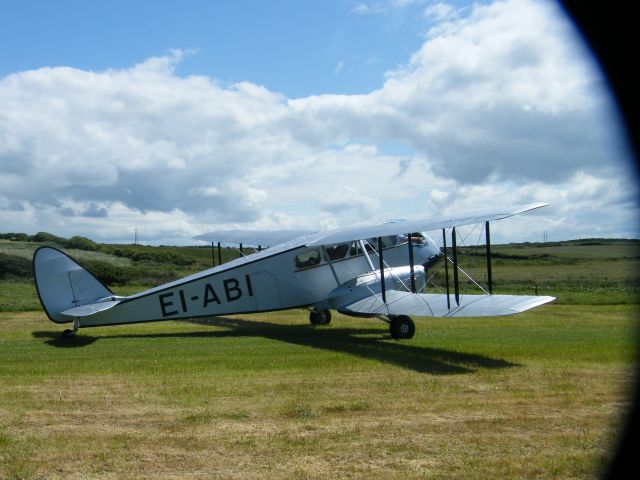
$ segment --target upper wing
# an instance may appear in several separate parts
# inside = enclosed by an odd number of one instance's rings
[[[499,220],[548,205],[547,203],[532,203],[530,204],[499,208],[471,213],[460,217],[448,217],[411,220],[396,220],[377,224],[359,225],[344,227],[308,236],[306,245],[328,245],[362,239],[434,230],[489,221]]]
[[[194,237],[194,239],[202,240],[212,242],[219,242],[223,244],[241,244],[255,247],[260,246],[267,247],[282,244],[302,236],[305,236],[314,232],[306,230],[220,230],[220,231],[205,233]]]
[[[342,227],[315,233],[305,230],[224,230],[198,235],[195,239],[225,243],[241,243],[254,246],[266,246],[285,245],[289,248],[317,245],[331,245],[356,240],[434,230],[489,221],[499,220],[542,207],[548,203],[532,203],[518,206],[498,208],[470,213],[464,216],[456,217],[427,218],[415,220],[396,220],[372,224],[360,224]]]

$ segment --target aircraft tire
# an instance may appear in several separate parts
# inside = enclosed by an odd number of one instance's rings
[[[396,316],[390,318],[390,333],[392,337],[397,340],[404,339],[410,339],[414,337],[415,331],[415,324],[413,320],[408,316],[404,315]]]
[[[331,321],[331,314],[330,310],[312,310],[309,317],[310,321],[313,325],[328,325]]]
[[[62,338],[72,338],[76,336],[77,330],[67,329],[65,329],[62,333]]]

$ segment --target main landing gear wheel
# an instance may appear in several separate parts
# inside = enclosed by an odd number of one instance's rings
[[[392,337],[397,340],[400,339],[409,339],[413,337],[415,333],[415,324],[413,320],[409,317],[404,315],[390,317],[390,333]]]
[[[309,317],[310,321],[313,325],[326,325],[330,323],[331,319],[331,314],[330,310],[312,310]]]

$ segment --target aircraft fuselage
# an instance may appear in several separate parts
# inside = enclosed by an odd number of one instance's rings
[[[83,319],[82,326],[110,325],[122,323],[180,319],[184,318],[277,310],[313,306],[327,300],[331,293],[345,283],[362,276],[371,275],[372,267],[379,268],[378,257],[367,243],[352,242],[330,247],[300,247],[265,256],[266,250],[167,284],[124,298],[115,308],[104,311]],[[386,266],[392,269],[402,266],[406,269],[409,262],[409,251],[406,238],[383,237],[383,256]],[[427,236],[412,245],[417,275],[424,273],[421,265],[440,253],[438,245]]]

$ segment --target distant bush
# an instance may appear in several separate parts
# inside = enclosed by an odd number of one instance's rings
[[[47,232],[38,232],[38,233],[30,237],[30,241],[34,242],[47,243],[55,243],[59,245],[63,245],[67,241],[65,238],[56,236]]]
[[[75,249],[90,251],[96,251],[100,248],[97,243],[85,237],[79,236],[74,236],[69,239],[51,234],[47,232],[39,232],[32,236],[22,233],[11,233],[0,233],[0,239],[15,241],[26,241],[40,243],[52,243],[64,248]]]
[[[100,281],[107,286],[122,285],[146,285],[153,286],[179,279],[180,275],[172,270],[168,270],[161,266],[156,268],[145,266],[133,266],[129,267],[115,266],[106,262],[93,260],[82,261],[83,266]]]
[[[32,268],[32,264],[30,260],[17,256],[0,253],[0,279],[28,279],[33,278]]]
[[[15,241],[30,241],[30,236],[24,233],[18,233],[11,232],[7,233],[0,233],[0,239]]]
[[[90,251],[97,251],[99,248],[98,244],[91,240],[85,237],[77,236],[72,236],[69,240],[65,240],[64,246],[67,248],[71,248]]]
[[[106,285],[123,285],[132,281],[134,277],[134,273],[132,269],[128,267],[116,267],[106,262],[100,261],[90,260],[82,262],[83,266],[102,282]]]
[[[190,266],[196,264],[197,260],[180,254],[164,251],[156,247],[130,247],[125,246],[121,247],[110,247],[101,249],[104,253],[108,253],[120,257],[128,258],[134,261],[144,261],[155,262],[163,264],[172,264],[178,266]]]

